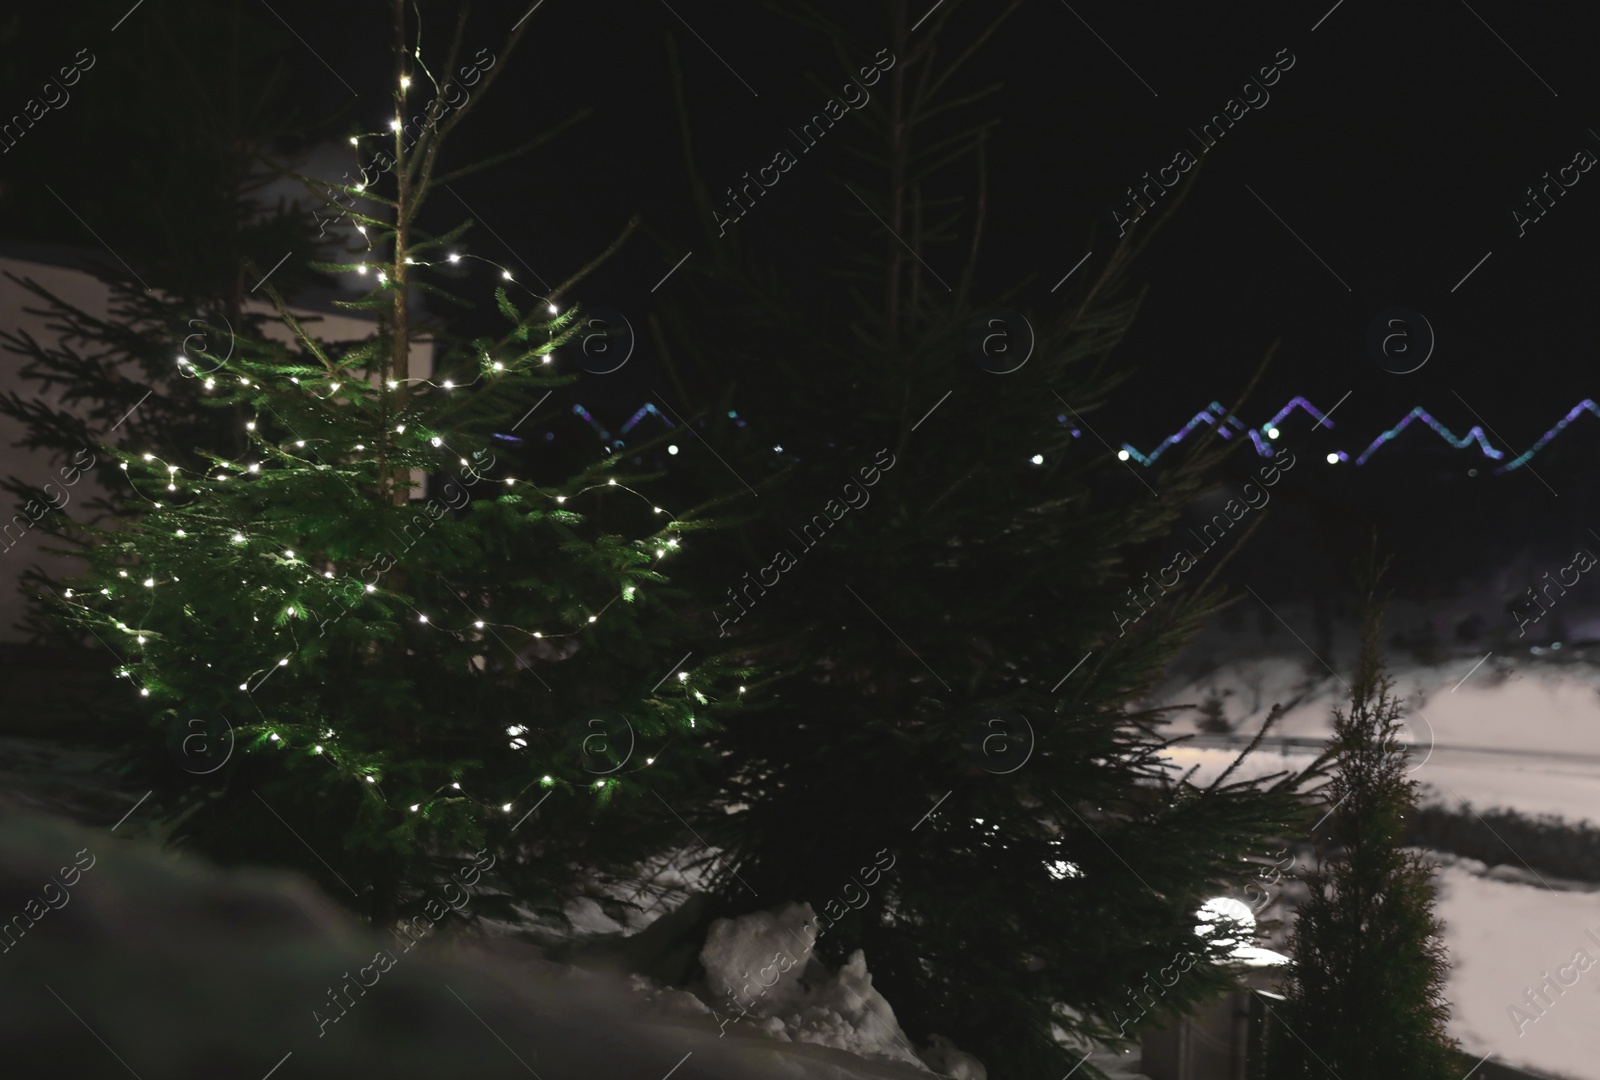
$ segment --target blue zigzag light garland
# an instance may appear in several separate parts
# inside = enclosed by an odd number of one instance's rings
[[[1271,420],[1257,428],[1247,428],[1216,401],[1146,455],[1126,442],[1117,456],[1123,460],[1135,460],[1148,467],[1168,448],[1183,440],[1202,423],[1217,427],[1220,435],[1229,439],[1237,432],[1247,434],[1260,457],[1272,457],[1269,441],[1277,437],[1277,425],[1296,408],[1302,409],[1319,423],[1332,429],[1334,423],[1302,397],[1296,395]],[[1454,448],[1463,449],[1475,442],[1485,457],[1497,462],[1506,460],[1507,452],[1491,446],[1481,427],[1475,425],[1458,437],[1420,406],[1413,409],[1393,427],[1383,432],[1354,460],[1357,465],[1365,464],[1385,444],[1394,439],[1414,421],[1420,420]],[[1585,399],[1573,408],[1529,449],[1495,469],[1496,475],[1507,472],[1526,464],[1585,410],[1600,418],[1600,407],[1591,399]],[[1346,452],[1330,455],[1330,463],[1351,460]]]
[[[1296,409],[1302,410],[1318,424],[1332,428],[1335,423],[1302,396],[1294,396],[1266,423],[1250,429],[1215,400],[1147,454],[1124,442],[1117,456],[1123,461],[1133,460],[1149,468],[1166,450],[1184,440],[1202,424],[1211,425],[1226,440],[1241,434],[1248,438],[1260,457],[1274,456],[1270,443],[1278,437],[1278,426]],[[1414,408],[1393,427],[1379,434],[1353,462],[1358,465],[1366,464],[1380,448],[1397,437],[1418,419],[1458,451],[1475,443],[1485,458],[1502,463],[1493,471],[1499,475],[1523,466],[1585,411],[1600,419],[1600,406],[1587,397],[1573,408],[1525,452],[1507,461],[1507,451],[1492,446],[1482,428],[1476,424],[1459,437],[1419,406]],[[606,444],[620,449],[623,445],[590,411],[580,404],[574,404],[571,411],[585,420]],[[670,429],[676,426],[652,404],[646,403],[621,427],[620,434],[626,435],[648,416],[654,416]],[[1330,463],[1353,460],[1345,451],[1330,454]],[[728,414],[742,428],[746,421],[731,410]],[[511,435],[495,436],[514,443],[524,441]],[[1070,435],[1081,438],[1081,430],[1073,428]],[[1058,423],[1068,423],[1064,414],[1057,417]]]

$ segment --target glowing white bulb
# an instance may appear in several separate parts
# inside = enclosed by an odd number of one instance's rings
[[[365,451],[365,444],[356,444],[355,449],[359,451]]]
[[[492,364],[492,369],[496,371],[500,371],[504,369],[504,366],[502,362],[497,361]]]
[[[402,433],[405,431],[406,425],[402,424],[398,424],[395,429],[397,433]]]
[[[120,464],[120,468],[125,471],[129,468],[126,462]]]
[[[353,136],[349,140],[352,145],[359,145],[359,141],[357,137]]]
[[[463,458],[459,459],[462,466],[469,466],[468,460]]]
[[[1340,457],[1335,453],[1329,453],[1326,458],[1327,463],[1332,464],[1338,463]]]
[[[390,123],[391,130],[398,132],[401,130],[402,125],[399,118],[393,118]]]
[[[507,734],[514,737],[522,734],[526,730],[523,726],[512,725],[505,730]]]
[[[375,592],[375,586],[368,583],[365,587],[365,591],[369,593]]]
[[[688,673],[684,672],[679,672],[677,677],[681,681],[685,681],[689,678]]]
[[[150,691],[146,688],[141,688],[140,693],[141,696],[145,697],[149,696]]]
[[[298,448],[302,448],[305,446],[305,442],[302,440],[297,440],[295,444]]]
[[[252,431],[256,429],[256,424],[254,421],[246,422],[246,429]]]
[[[1120,461],[1125,461],[1129,460],[1130,456],[1129,452],[1126,450],[1119,450],[1117,456]]]
[[[251,385],[250,380],[247,378],[241,377],[240,380],[241,385],[247,386]]]
[[[664,512],[661,507],[653,507],[653,512],[657,514]]]
[[[236,533],[231,540],[236,543],[242,543],[246,542],[246,538],[241,534]]]
[[[420,804],[412,804],[409,808],[411,812],[417,812]]]
[[[597,621],[597,616],[592,615],[588,617],[588,623],[593,623]]]
[[[513,478],[506,478],[504,482],[509,486],[515,483]]]
[[[353,190],[358,193],[364,191],[364,184],[356,184]]]
[[[398,384],[397,380],[388,380],[387,385],[388,389],[393,389],[397,388]]]
[[[211,378],[207,378],[204,384],[205,388],[209,389],[214,388],[215,384],[215,380]]]
[[[503,804],[502,811],[509,814],[512,810],[512,804]]]
[[[436,447],[442,446],[442,438],[436,436],[431,439],[431,444]]]
[[[1277,439],[1280,435],[1280,431],[1275,426],[1267,428],[1267,434],[1270,439]]]
[[[358,273],[365,275],[367,272],[367,267],[365,263],[358,265]]]
[[[548,304],[548,312],[553,315],[558,313],[558,308],[554,303]]]
[[[147,578],[143,584],[147,587],[153,587],[155,583],[153,578]]]
[[[545,784],[549,784],[553,782],[552,778],[548,775],[541,776],[541,782]]]
[[[400,80],[400,85],[402,90],[408,89],[411,81],[408,76],[402,76]]]
[[[285,550],[284,554],[286,558],[293,559],[295,556],[293,550]]]
[[[321,745],[316,745],[312,748],[314,753],[322,753],[323,749]]]
[[[647,765],[653,764],[654,760],[653,756],[652,757],[647,758]]]
[[[452,263],[456,263],[460,261],[461,255],[453,253],[448,256],[448,261]]]
[[[253,463],[248,466],[248,471],[252,473],[257,473],[259,470],[259,464]]]
[[[738,692],[742,694],[747,690],[743,685],[738,688]]]
[[[1043,464],[1044,458],[1042,454],[1034,454],[1030,460],[1033,464],[1038,465]]]
[[[541,356],[541,363],[547,364],[551,362],[552,358],[550,355],[546,354]]]
[[[597,788],[604,788],[605,780],[597,780],[594,786]]]
[[[555,500],[558,504],[563,504],[566,500],[566,496],[557,496]]]
[[[241,683],[238,688],[242,691],[247,691],[247,684]]]
[[[175,535],[180,538],[184,537],[187,535],[185,531],[181,529],[176,531]]]
[[[507,280],[511,280],[512,276],[509,270],[503,270],[502,273],[503,278]]]
[[[534,632],[533,636],[536,638],[542,638],[542,632]]]
[[[166,489],[170,491],[177,491],[175,484],[169,484]],[[159,509],[160,504],[156,504]]]
[[[451,784],[452,788],[459,790],[461,785],[457,782]]]
[[[337,391],[341,388],[341,384],[336,382],[331,384],[330,385],[330,391]]]
[[[424,623],[428,623],[428,617],[425,615],[419,615],[419,622]]]
[[[664,557],[665,553],[665,549],[659,548],[655,550],[658,557]]]
[[[477,620],[479,621],[475,621],[474,626],[481,629],[486,625],[482,620]]]
[[[679,452],[679,447],[674,444],[668,446],[668,453],[671,455],[677,455]]]
[[[455,384],[450,380],[445,380],[442,385],[447,389],[453,389]]]
[[[138,635],[136,639],[137,643],[142,644],[146,642],[146,638],[142,635]]]
[[[617,482],[614,478],[608,480],[608,486],[615,486]]]
[[[369,775],[365,777],[366,782],[371,783],[375,783],[375,779]]]
[[[279,737],[274,733],[269,735],[269,739],[272,741],[279,741]]]

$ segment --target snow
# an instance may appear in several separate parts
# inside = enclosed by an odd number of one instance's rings
[[[1446,924],[1445,937],[1453,965],[1446,990],[1453,1007],[1449,1030],[1475,1059],[1492,1052],[1498,1062],[1586,1080],[1600,1080],[1600,905],[1594,892],[1557,890],[1495,880],[1482,875],[1482,864],[1469,859],[1451,859],[1436,878],[1441,890],[1437,912]],[[1549,975],[1559,978],[1563,965],[1574,982],[1558,994],[1548,990],[1541,1016],[1523,997]],[[1580,951],[1595,965],[1581,973],[1572,963]],[[1531,1022],[1512,1014],[1513,1007],[1534,1018]]]
[[[1559,815],[1571,821],[1600,822],[1600,669],[1584,664],[1556,664],[1477,657],[1430,665],[1399,659],[1391,665],[1396,693],[1407,705],[1407,740],[1413,744],[1414,776],[1423,783],[1422,801],[1458,807],[1463,800],[1477,809],[1510,808],[1527,815]],[[1236,733],[1226,740],[1241,743],[1256,732],[1274,702],[1287,706],[1261,750],[1233,775],[1241,779],[1304,766],[1314,758],[1315,747],[1274,745],[1278,737],[1321,740],[1332,734],[1332,709],[1347,706],[1348,690],[1324,668],[1319,677],[1309,672],[1303,656],[1252,656],[1230,661],[1202,675],[1178,675],[1153,693],[1150,704],[1194,704],[1221,695],[1226,718]],[[1166,756],[1182,769],[1200,765],[1194,782],[1206,783],[1233,762],[1235,751],[1210,744],[1220,740],[1199,733],[1197,708],[1172,713],[1172,734],[1197,734],[1193,743],[1172,748]]]
[[[957,1080],[987,1080],[985,1066],[938,1035],[919,1056],[897,1022],[892,1006],[873,986],[863,950],[856,949],[842,967],[831,973],[811,951],[817,938],[816,917],[809,904],[793,903],[777,909],[713,921],[700,956],[710,993],[719,1000],[719,1022],[729,1027],[742,1021],[780,1041],[832,1046],[864,1057],[933,1068]]]

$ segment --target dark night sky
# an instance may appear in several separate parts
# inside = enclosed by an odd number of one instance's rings
[[[1584,178],[1521,238],[1510,214],[1527,187],[1586,147],[1598,153],[1591,29],[1569,5],[1437,2],[1387,7],[1351,0],[1328,15],[1324,4],[1144,5],[1028,3],[988,46],[970,84],[1004,79],[1003,124],[992,153],[996,198],[984,276],[995,288],[1032,275],[1028,303],[1048,304],[1048,288],[1088,251],[1091,222],[1098,231],[1088,269],[1109,249],[1112,207],[1125,204],[1124,188],[1196,143],[1190,135],[1282,48],[1296,57],[1262,108],[1247,115],[1207,156],[1187,206],[1151,250],[1141,270],[1154,292],[1121,358],[1139,368],[1121,428],[1139,445],[1161,438],[1209,400],[1235,393],[1274,337],[1284,341],[1246,419],[1258,422],[1295,392],[1327,408],[1351,391],[1338,419],[1363,442],[1420,403],[1458,432],[1475,423],[1468,406],[1519,451],[1593,388],[1583,364],[1594,258],[1589,241],[1600,218],[1600,176]],[[488,147],[530,132],[586,103],[598,111],[559,166],[509,167],[460,189],[504,241],[546,278],[582,261],[635,209],[687,251],[697,241],[665,82],[663,34],[679,34],[708,179],[728,178],[764,162],[825,95],[803,79],[812,70],[831,86],[841,75],[812,35],[751,4],[665,3],[578,4],[552,0],[474,129]],[[778,266],[814,267],[849,195],[809,159],[761,209],[739,225],[764,242]],[[314,48],[356,88],[386,83],[387,51],[373,32],[329,19],[325,6],[288,0],[274,7],[309,44],[303,73],[335,102],[348,93],[309,52]],[[1392,305],[1423,312],[1439,339],[1424,369],[1404,377],[1379,370],[1363,346],[1368,320]],[[636,243],[603,279],[622,310],[648,310],[648,288],[671,263],[666,251]],[[489,43],[527,8],[504,3],[480,8],[468,41]],[[1489,259],[1452,295],[1451,288],[1489,252]]]
[[[992,292],[1031,277],[1018,308],[1048,309],[1049,288],[1092,249],[1084,274],[1103,264],[1127,187],[1197,144],[1191,134],[1283,49],[1295,57],[1259,110],[1251,110],[1183,182],[1189,201],[1134,271],[1153,291],[1118,360],[1138,373],[1095,425],[1112,442],[1150,448],[1213,399],[1231,403],[1274,338],[1283,343],[1242,419],[1260,424],[1294,393],[1337,412],[1337,431],[1317,434],[1316,463],[1328,448],[1356,452],[1418,404],[1459,434],[1481,420],[1515,453],[1527,447],[1579,400],[1597,393],[1588,362],[1600,171],[1586,173],[1520,238],[1510,210],[1526,201],[1524,190],[1586,149],[1600,155],[1593,17],[1553,2],[1432,0],[1399,6],[1362,0],[1192,5],[1030,0],[988,44],[963,84],[1004,80],[992,161],[992,223],[980,279]],[[458,153],[502,148],[589,104],[598,114],[549,154],[462,182],[457,190],[487,226],[469,247],[555,282],[599,251],[635,211],[651,227],[590,283],[585,299],[642,320],[656,300],[648,290],[684,252],[707,243],[695,226],[669,92],[663,37],[676,34],[687,74],[698,153],[714,188],[763,163],[832,91],[807,82],[808,71],[833,89],[844,75],[817,37],[756,5],[690,0],[543,1],[505,76],[459,139]],[[1364,467],[1365,481],[1323,474],[1349,504],[1383,502],[1401,529],[1462,529],[1509,516],[1569,533],[1585,523],[1600,422],[1590,418],[1564,437],[1540,479],[1527,470],[1476,485],[1457,516],[1421,511],[1466,493],[1467,455],[1422,454],[1427,470]],[[391,62],[385,5],[277,0],[257,13],[266,24],[287,23],[298,37],[287,52],[309,96],[330,108],[350,103],[365,129],[383,126]],[[852,202],[834,172],[842,139],[808,157],[738,226],[802,292],[814,287]],[[1406,376],[1382,371],[1364,345],[1369,321],[1391,306],[1422,312],[1439,339],[1427,366]],[[623,372],[586,381],[582,398],[621,420],[655,379],[648,340]],[[518,0],[476,6],[465,49],[495,48],[529,6]],[[818,6],[850,19],[870,44],[855,62],[866,63],[882,38],[871,2],[826,0]],[[950,30],[949,49],[999,4],[968,2]],[[464,206],[443,194],[437,224],[452,224]],[[161,0],[148,0],[130,19],[161,19]],[[101,33],[96,48],[116,48],[115,34]],[[1438,441],[1418,429],[1417,447]]]

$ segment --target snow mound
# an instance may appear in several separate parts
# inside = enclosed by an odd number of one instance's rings
[[[699,959],[706,970],[709,991],[732,1016],[717,1019],[724,1027],[744,1020],[774,1039],[833,1047],[862,1056],[928,1068],[957,1080],[987,1080],[985,1067],[941,1036],[933,1036],[932,1044],[919,1055],[901,1028],[890,1004],[873,986],[863,950],[855,950],[838,972],[831,972],[811,952],[818,935],[815,915],[809,904],[793,903],[778,909],[713,921]]]

